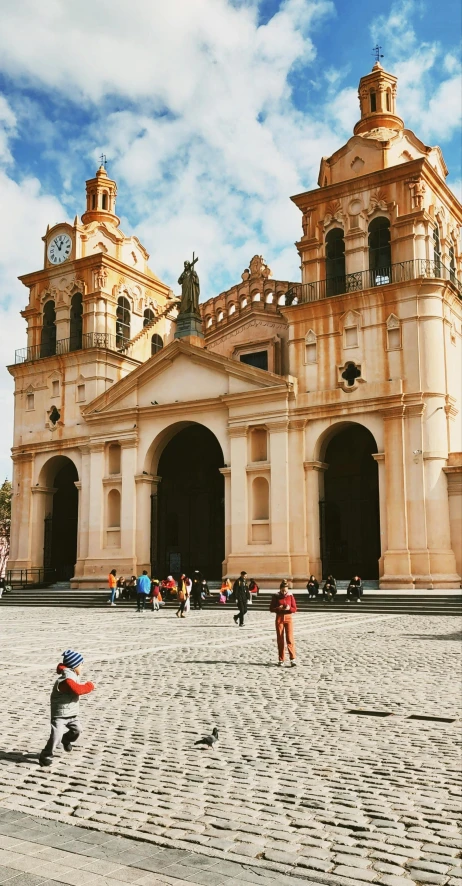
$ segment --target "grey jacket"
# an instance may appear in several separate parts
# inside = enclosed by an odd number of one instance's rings
[[[59,686],[67,679],[71,679],[76,683],[80,683],[80,677],[72,669],[61,666],[58,666],[58,677],[54,684],[50,697],[51,713],[51,718],[68,718],[77,717],[79,712],[79,695],[69,689],[59,690]],[[90,692],[93,687],[89,683],[87,692]]]

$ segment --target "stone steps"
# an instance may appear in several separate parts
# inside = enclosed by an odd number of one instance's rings
[[[366,590],[360,604],[353,602],[347,603],[346,594],[339,592],[334,602],[324,602],[321,597],[314,601],[309,601],[306,592],[294,593],[299,610],[305,612],[333,611],[337,612],[354,609],[358,612],[399,614],[462,615],[462,595],[458,592],[449,593],[442,591],[422,594],[418,592],[386,593]],[[0,605],[13,606],[56,607],[87,608],[91,607],[108,608],[108,591],[77,591],[49,588],[45,589],[14,590],[2,596]],[[249,610],[268,611],[271,592],[262,590],[258,598],[254,598]],[[126,601],[118,600],[117,612],[134,607],[134,601]],[[211,599],[204,601],[204,608],[218,608],[217,599],[214,594]],[[175,609],[179,605],[175,600],[166,604],[166,609]],[[227,603],[228,609],[235,609],[234,605]]]

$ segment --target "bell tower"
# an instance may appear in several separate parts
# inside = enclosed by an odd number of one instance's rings
[[[369,74],[360,79],[358,94],[360,104],[361,118],[354,127],[354,135],[363,135],[374,130],[381,128],[397,131],[404,129],[404,122],[396,113],[397,78],[384,70],[381,64],[377,61]]]
[[[117,191],[116,182],[109,179],[104,165],[101,165],[94,178],[86,181],[86,210],[82,217],[83,224],[88,224],[92,222],[102,222],[106,221],[116,226],[120,225],[120,220],[115,214],[115,206]]]

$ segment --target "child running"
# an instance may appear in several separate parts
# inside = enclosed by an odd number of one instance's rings
[[[82,669],[83,657],[79,652],[69,649],[62,654],[63,662],[57,665],[58,678],[55,682],[50,696],[51,714],[51,733],[46,745],[40,754],[39,759],[40,766],[50,766],[56,750],[61,743],[66,752],[72,751],[72,746],[77,740],[81,732],[81,725],[79,719],[79,697],[93,691],[95,687],[92,682],[80,683],[80,676]]]

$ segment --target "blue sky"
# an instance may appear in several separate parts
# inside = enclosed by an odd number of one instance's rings
[[[77,5],[61,0],[25,0],[20,4],[4,4],[0,42],[0,352],[2,364],[12,362],[14,349],[25,345],[24,323],[18,315],[28,296],[16,276],[42,267],[45,226],[83,213],[85,180],[94,174],[101,151],[108,156],[108,173],[118,181],[117,209],[125,233],[136,233],[151,254],[151,269],[174,288],[184,258],[194,249],[200,256],[201,289],[205,299],[234,284],[254,253],[263,254],[278,279],[299,279],[298,256],[293,244],[300,234],[300,217],[289,196],[316,185],[320,159],[346,142],[358,117],[357,84],[373,64],[371,49],[377,41],[383,46],[383,66],[398,76],[398,112],[425,143],[441,145],[450,173],[449,184],[460,191],[460,1],[448,0],[439,6],[432,0],[370,0],[168,0],[130,0],[81,0]],[[12,386],[5,370],[0,379],[0,400],[5,421],[0,452],[0,477],[10,473],[8,454],[12,423]]]

